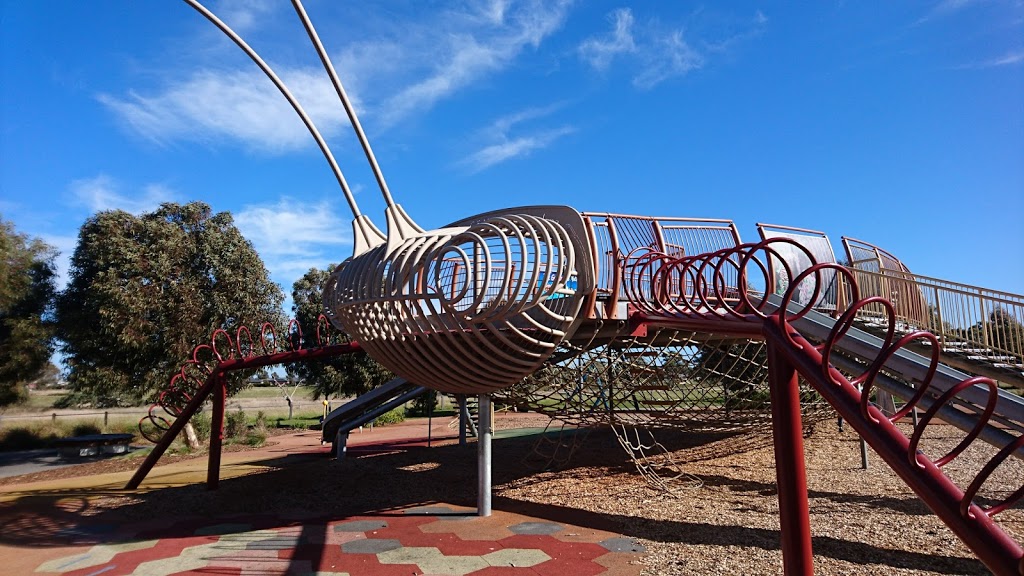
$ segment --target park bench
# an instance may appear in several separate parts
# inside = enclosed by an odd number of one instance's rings
[[[128,452],[129,444],[133,438],[132,434],[121,434],[92,434],[63,438],[56,441],[58,453],[61,458],[94,456],[100,454],[122,454]]]

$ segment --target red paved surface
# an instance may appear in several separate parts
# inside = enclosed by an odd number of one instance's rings
[[[77,576],[204,574],[329,574],[409,576],[413,574],[540,575],[639,574],[639,552],[613,552],[621,547],[621,536],[591,527],[570,524],[572,514],[566,514],[566,522],[533,518],[499,509],[487,518],[476,517],[474,509],[433,502],[418,507],[393,509],[381,514],[296,518],[287,514],[253,514],[218,517],[204,516],[200,510],[183,510],[180,516],[119,525],[107,525],[87,514],[89,499],[126,494],[117,489],[131,473],[116,474],[0,487],[0,572],[7,574],[58,574]],[[224,478],[253,472],[253,465],[298,454],[321,454],[329,448],[320,446],[317,432],[275,437],[276,444],[258,451],[224,454]],[[349,450],[379,452],[426,444],[426,422],[413,421],[351,434]],[[203,481],[206,461],[202,459],[156,468],[142,489],[152,491]],[[447,419],[434,420],[433,441],[447,443],[455,442],[456,432],[447,427]]]

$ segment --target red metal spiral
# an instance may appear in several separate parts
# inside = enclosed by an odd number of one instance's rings
[[[245,324],[237,327],[234,339],[227,330],[220,328],[213,330],[208,343],[202,343],[194,347],[191,355],[170,378],[167,386],[158,396],[138,425],[141,436],[156,444],[207,380],[219,363],[231,360],[246,360],[261,356],[269,356],[277,353],[324,347],[344,337],[333,330],[327,318],[322,314],[318,317],[316,341],[307,343],[302,337],[301,326],[296,319],[290,319],[286,330],[287,338],[279,339],[274,325],[269,322],[262,323],[259,330],[260,338],[258,345],[254,347],[251,330]]]
[[[770,238],[758,243],[744,244],[716,252],[675,258],[648,248],[636,249],[621,261],[624,294],[643,322],[694,327],[712,332],[751,335],[750,328],[738,329],[736,322],[762,324],[763,337],[779,349],[775,362],[791,365],[836,408],[965,543],[996,573],[1016,574],[1022,565],[1024,549],[988,519],[1024,499],[1024,483],[1005,499],[984,509],[972,501],[997,467],[1024,446],[1024,436],[1018,436],[998,451],[963,490],[939,470],[958,458],[992,421],[999,389],[991,378],[971,377],[937,394],[908,437],[893,425],[918,408],[923,408],[922,400],[932,392],[941,348],[935,335],[921,331],[895,338],[896,313],[893,304],[881,297],[862,298],[851,271],[837,264],[818,264],[808,250],[789,238]],[[895,354],[917,340],[930,344],[930,360],[911,398],[893,416],[885,416],[868,401],[877,378]],[[918,450],[924,433],[937,414],[963,390],[980,386],[988,390],[987,401],[967,435],[947,453],[932,459]],[[829,363],[853,327],[859,312],[868,306],[882,309],[889,325],[874,358],[866,358],[867,368],[850,379]],[[825,282],[825,271],[834,271],[846,292],[848,307],[834,312],[837,318],[827,338],[815,345],[807,340],[793,324],[811,312]],[[779,248],[784,243],[801,250],[811,265],[794,271]],[[776,450],[797,451],[800,442],[781,442]],[[770,308],[768,295],[781,293],[781,306]],[[809,557],[809,535],[804,550],[791,551]],[[799,303],[795,295],[812,284]],[[802,557],[794,566],[807,566]]]

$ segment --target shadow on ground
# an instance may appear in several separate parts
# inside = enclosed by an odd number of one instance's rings
[[[442,503],[473,508],[476,503],[476,445],[431,447],[400,446],[380,454],[353,455],[341,462],[319,455],[291,455],[259,462],[270,471],[221,481],[219,490],[210,491],[202,484],[140,492],[100,490],[32,492],[0,505],[0,544],[23,547],[47,547],[96,544],[154,538],[186,538],[212,526],[229,526],[242,520],[254,529],[297,527],[312,541],[323,540],[312,533],[325,529],[328,522],[348,517],[392,515],[411,507]],[[715,546],[779,550],[779,531],[733,525],[713,526],[686,518],[667,520],[606,514],[511,498],[496,492],[494,509],[659,542],[682,542]],[[860,565],[883,565],[953,574],[986,573],[980,562],[962,558],[937,558],[927,554],[881,548],[850,540],[822,537],[814,538],[814,554]],[[612,474],[634,469],[610,432],[596,431],[588,435],[586,445],[559,474],[571,477],[576,469],[597,466]],[[526,480],[538,471],[522,464],[534,452],[536,437],[495,439],[493,477],[495,486]],[[912,514],[927,512],[915,498],[869,498],[860,503]],[[774,491],[774,486],[737,480],[723,476],[708,476],[704,482],[757,492]],[[843,493],[817,491],[812,498],[847,502],[861,497]],[[700,447],[693,436],[686,441]]]

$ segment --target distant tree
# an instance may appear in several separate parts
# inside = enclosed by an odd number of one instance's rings
[[[78,398],[100,405],[129,405],[153,399],[198,343],[207,342],[214,329],[223,328],[231,333],[241,324],[257,327],[264,321],[281,322],[282,290],[270,280],[266,269],[251,243],[239,233],[229,213],[212,214],[209,205],[195,202],[184,205],[165,203],[156,211],[136,217],[120,210],[100,212],[87,220],[80,230],[78,244],[72,258],[69,283],[57,300],[57,318],[69,383]],[[230,381],[232,392],[245,385],[247,374],[235,373]]]
[[[13,404],[27,397],[26,383],[40,376],[42,371],[49,363],[53,350],[52,308],[56,290],[54,261],[56,251],[41,240],[16,232],[11,222],[0,219],[0,406]]]
[[[996,348],[1001,350],[1019,353],[1024,347],[1024,326],[1019,318],[1014,316],[1012,312],[997,306],[986,319],[973,325],[963,332],[965,339],[978,344]]]
[[[314,398],[326,398],[360,394],[384,383],[395,376],[367,355],[360,353],[341,357],[326,361],[305,362],[288,365],[288,374],[303,380],[314,389]],[[317,347],[317,320],[323,310],[322,289],[333,265],[327,270],[311,269],[292,285],[293,313],[301,328],[305,347]]]

